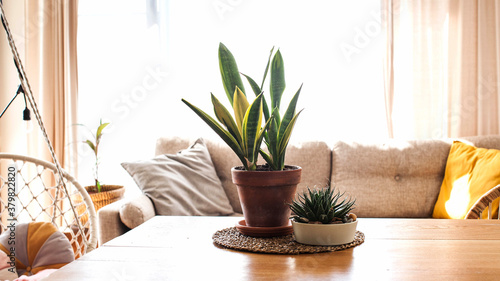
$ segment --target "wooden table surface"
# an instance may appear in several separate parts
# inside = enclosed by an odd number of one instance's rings
[[[339,252],[293,255],[277,255],[242,252],[218,247],[212,241],[212,235],[215,231],[233,226],[242,218],[230,217],[155,217],[137,228],[101,246],[96,250],[57,271],[44,280],[114,280],[119,281],[152,280],[420,280],[500,280],[500,220],[448,220],[426,219],[359,219],[358,230],[365,234],[365,242],[359,246]]]

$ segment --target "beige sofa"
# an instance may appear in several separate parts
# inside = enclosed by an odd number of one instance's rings
[[[355,213],[360,217],[387,217],[430,218],[439,193],[447,158],[453,139],[443,140],[414,140],[410,141],[390,140],[383,142],[350,142],[338,141],[329,145],[324,142],[307,142],[289,146],[287,154],[287,164],[300,165],[303,169],[301,182],[298,187],[298,192],[304,191],[307,187],[324,186],[330,182],[339,189],[357,198]],[[99,210],[99,242],[104,243],[141,224],[156,215],[154,205],[146,194],[135,198],[127,198],[109,205]],[[230,171],[231,167],[239,165],[239,160],[229,148],[223,143],[206,141],[214,167],[236,216],[242,213],[236,188],[232,183]],[[178,138],[162,138],[157,141],[156,155],[171,154],[188,147],[194,140]],[[478,147],[500,149],[500,136],[475,136],[461,139]]]

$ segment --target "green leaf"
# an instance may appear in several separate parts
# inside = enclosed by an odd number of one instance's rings
[[[245,168],[248,169],[248,166],[246,161],[244,155],[242,148],[235,138],[226,130],[222,127],[221,127],[219,123],[203,111],[190,103],[183,99],[181,100],[190,108],[218,134],[223,140],[236,154],[242,163]]]
[[[236,86],[245,94],[245,91],[243,83],[239,74],[238,68],[234,57],[224,44],[220,43],[219,48],[218,54],[219,58],[219,66],[221,74],[223,85],[227,96],[229,100],[230,104],[233,104],[233,96]]]
[[[271,154],[271,155],[275,156],[277,154],[278,150],[278,137],[279,123],[278,125],[279,119],[279,113],[277,108],[276,107],[273,111],[272,116],[273,116],[273,120],[268,130],[268,134],[269,144],[270,145],[269,150]],[[276,164],[276,159],[273,159],[273,163]]]
[[[290,102],[288,107],[281,121],[281,122],[279,130],[279,138],[281,139],[284,132],[288,126],[290,122],[295,115],[295,113],[297,102],[302,88],[302,84]]]
[[[235,117],[237,126],[238,126],[240,132],[242,132],[242,125],[245,114],[249,106],[249,103],[244,93],[237,87],[236,88],[233,98],[234,98],[233,107]]]
[[[261,82],[261,87],[259,88],[263,88],[264,87],[264,83],[266,79],[267,75],[271,60],[272,54],[273,54],[274,46],[273,46],[270,52],[267,64],[265,70],[263,77],[262,84]]]
[[[242,73],[241,73],[243,76],[247,78],[247,80],[251,86],[254,93],[257,96],[262,93],[261,87],[259,87],[257,83],[250,77]],[[266,121],[269,120],[269,111],[267,103],[265,98],[263,95],[263,111],[265,118]]]
[[[244,151],[247,156],[254,155],[255,148],[257,144],[256,141],[259,135],[258,135],[261,129],[262,121],[262,95],[259,95],[252,103],[247,110],[247,111],[243,120],[243,131],[242,129],[243,137],[242,136]],[[257,161],[255,159],[247,159],[251,162]]]
[[[241,133],[238,128],[233,118],[228,111],[212,93],[211,95],[212,103],[213,105],[215,114],[217,118],[226,128],[231,135],[235,138],[238,143],[241,143]]]
[[[271,104],[271,108],[280,108],[280,104],[282,95],[286,86],[285,82],[284,65],[283,59],[279,50],[278,50],[274,56],[271,65],[271,77],[270,86]]]
[[[265,134],[269,127],[273,121],[273,118],[271,117],[260,131],[256,139],[254,150],[254,158],[256,163],[258,156],[261,151],[260,147],[261,147],[262,142],[266,134]]]
[[[94,145],[90,140],[85,140],[87,141],[83,141],[95,152],[93,153],[97,154],[96,149]]]
[[[252,78],[245,74],[241,73],[239,73],[245,77],[251,86],[252,89],[255,95],[256,96],[257,96],[262,93],[261,87],[259,87],[259,86]]]
[[[96,136],[100,136],[101,135],[104,128],[110,124],[109,122],[107,123],[101,123],[99,127],[98,126]]]
[[[286,149],[290,139],[293,128],[299,115],[303,110],[302,110],[298,112],[292,119],[285,130],[282,136],[280,136],[279,145],[279,152],[278,152],[280,155],[284,153],[285,153]]]
[[[263,157],[264,161],[270,165],[271,167],[274,166],[270,163],[272,163],[272,159],[269,154],[265,152],[265,151],[261,149],[260,151],[260,155]],[[272,169],[274,170],[273,167]]]
[[[103,129],[111,123],[101,123],[99,127],[97,128],[96,137],[96,144],[99,144],[102,134]]]

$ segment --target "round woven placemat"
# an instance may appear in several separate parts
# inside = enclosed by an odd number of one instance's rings
[[[364,242],[364,235],[361,231],[356,231],[355,238],[353,242],[346,244],[335,246],[318,246],[306,245],[296,242],[293,234],[277,237],[252,237],[241,234],[235,227],[231,227],[215,232],[213,238],[214,243],[232,249],[251,252],[275,254],[302,254],[338,251],[357,246]]]

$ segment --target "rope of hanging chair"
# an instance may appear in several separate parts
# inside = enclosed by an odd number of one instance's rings
[[[27,97],[29,103],[35,114],[36,119],[39,126],[42,132],[44,138],[47,144],[52,158],[56,167],[58,176],[61,184],[66,195],[70,196],[63,178],[63,174],[59,162],[56,157],[55,152],[48,136],[32,92],[31,87],[25,72],[18,52],[8,24],[2,2],[0,0],[0,10],[2,23],[6,32],[10,48],[13,55],[14,61],[18,72],[21,85]],[[78,216],[73,203],[69,200],[70,205],[76,218]],[[80,221],[76,220],[78,229],[82,233],[84,233]],[[56,197],[54,202],[57,202],[58,194],[56,191]],[[87,238],[83,235],[86,243],[88,243]]]

